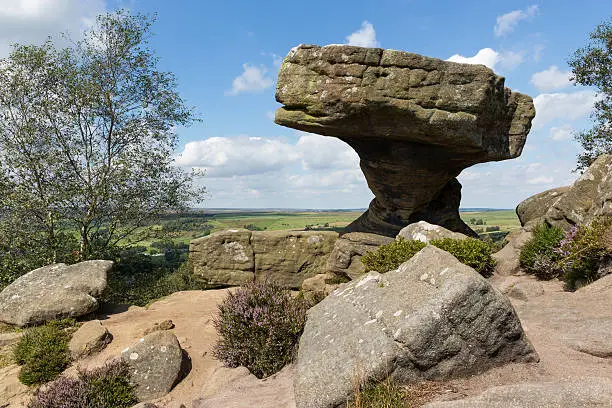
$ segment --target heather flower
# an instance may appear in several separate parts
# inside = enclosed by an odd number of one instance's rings
[[[252,283],[230,294],[218,308],[220,313],[214,320],[214,325],[219,335],[219,339],[213,350],[214,356],[225,363],[229,367],[245,366],[259,379],[273,374],[292,361],[297,345],[305,324],[308,305],[302,299],[294,298],[286,291],[274,283],[265,281]]]

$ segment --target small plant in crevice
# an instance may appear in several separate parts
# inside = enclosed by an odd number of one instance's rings
[[[610,262],[612,258],[612,246],[609,241],[612,236],[612,217],[597,217],[589,224],[578,226],[573,226],[565,235],[556,251],[561,257],[558,263],[563,272],[563,278],[567,290],[575,290],[600,278],[602,266]]]
[[[129,408],[138,402],[135,392],[135,386],[131,384],[128,365],[119,359],[110,362],[103,366],[92,370],[78,370],[78,378],[61,377],[47,385],[44,390],[37,391],[34,398],[27,407],[30,408]]]
[[[65,321],[51,322],[43,326],[35,327],[26,330],[23,336],[14,347],[13,352],[13,359],[15,363],[22,366],[19,375],[19,380],[23,383],[27,385],[41,384],[52,380],[59,376],[70,363],[70,359],[68,349],[68,343],[70,339],[70,335],[65,329]]]
[[[481,240],[473,238],[467,238],[462,240],[446,238],[432,240],[431,244],[439,248],[448,252],[454,256],[462,263],[473,268],[481,275],[487,277],[492,275],[495,265],[495,260],[491,257],[492,250],[490,244]]]
[[[454,256],[461,262],[473,268],[482,275],[486,277],[491,275],[495,265],[495,261],[491,255],[491,247],[488,243],[478,239],[472,238],[468,238],[460,240],[449,238],[442,238],[430,241],[430,244],[448,252]],[[427,245],[420,241],[399,239],[388,244],[380,246],[377,250],[365,254],[361,259],[367,270],[374,270],[380,273],[384,273],[398,268],[400,265],[408,260]]]
[[[545,224],[541,224],[533,228],[532,236],[525,244],[521,250],[519,257],[520,266],[528,273],[535,275],[537,278],[547,280],[560,276],[562,271],[558,263],[563,256],[557,249],[565,236],[564,232],[561,228],[549,226]]]
[[[214,356],[229,367],[246,366],[257,378],[264,378],[277,372],[293,360],[299,339],[303,331],[306,320],[306,312],[310,304],[304,299],[292,297],[290,293],[273,282],[264,281],[251,283],[228,294],[227,298],[218,306],[218,313],[213,322],[219,336],[213,351]]]
[[[406,240],[402,238],[385,245],[380,246],[377,250],[366,253],[361,259],[367,271],[376,271],[380,273],[388,272],[397,268],[403,263],[410,259],[418,252],[426,246],[427,244],[417,240]]]

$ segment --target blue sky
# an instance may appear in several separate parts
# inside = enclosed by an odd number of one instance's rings
[[[273,112],[280,106],[273,100],[276,74],[283,57],[292,47],[304,42],[321,45],[346,43],[396,49],[459,62],[484,63],[506,78],[506,86],[532,96],[536,104],[537,116],[521,157],[510,161],[482,164],[465,170],[459,178],[463,186],[462,207],[512,208],[526,197],[549,188],[569,184],[577,175],[572,171],[579,148],[572,139],[572,132],[589,127],[589,115],[595,96],[594,90],[569,83],[567,60],[574,50],[586,44],[589,32],[612,14],[612,5],[609,1],[587,0],[580,2],[560,0],[487,2],[481,1],[372,0],[366,1],[266,1],[56,0],[0,0],[0,58],[7,55],[10,42],[40,42],[48,36],[67,31],[77,34],[99,13],[125,6],[135,12],[158,13],[150,45],[159,57],[161,68],[176,73],[182,96],[197,110],[202,122],[178,131],[180,138],[178,163],[186,168],[195,167],[206,169],[206,176],[200,181],[209,191],[204,207],[347,208],[366,208],[372,196],[359,169],[357,155],[337,139],[298,132],[273,124]]]

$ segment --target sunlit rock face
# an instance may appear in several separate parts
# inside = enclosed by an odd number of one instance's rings
[[[462,187],[456,178],[462,170],[477,163],[510,159],[520,155],[535,114],[533,102],[529,96],[514,92],[504,87],[504,79],[485,66],[454,63],[406,52],[341,45],[324,46],[300,45],[290,51],[280,68],[275,99],[283,105],[276,113],[275,122],[284,126],[325,136],[337,137],[353,147],[360,157],[360,166],[375,197],[367,211],[347,227],[348,231],[358,231],[395,236],[404,225],[423,220],[459,232],[475,235],[460,219],[458,211]]]

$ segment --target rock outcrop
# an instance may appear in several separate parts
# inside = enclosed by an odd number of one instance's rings
[[[461,185],[456,179],[462,170],[477,163],[510,159],[520,155],[535,113],[531,97],[504,88],[504,79],[482,65],[460,64],[400,51],[337,45],[326,46],[300,45],[289,52],[280,68],[275,99],[283,105],[276,113],[275,122],[281,125],[326,136],[337,137],[353,147],[360,157],[361,168],[375,197],[367,212],[349,226],[348,231],[368,232],[394,237],[405,225],[422,220],[459,232],[476,236],[458,215]]]
[[[362,275],[366,272],[365,267],[361,261],[361,257],[367,253],[375,250],[382,245],[390,243],[394,240],[389,237],[368,233],[353,232],[342,235],[336,242],[327,262],[327,270],[341,277],[346,277],[353,279]]]
[[[257,280],[269,279],[287,288],[299,289],[304,280],[325,271],[328,258],[338,234],[328,231],[253,231],[241,230],[222,231],[190,242],[190,259],[194,274],[209,283],[223,285],[240,285]]]
[[[594,377],[566,380],[541,383],[526,383],[494,387],[475,397],[460,400],[426,404],[424,408],[555,408],[559,407],[576,408],[600,408],[609,407],[612,400],[612,380],[608,378]]]
[[[396,238],[396,240],[402,239],[411,240],[417,240],[428,244],[431,240],[446,238],[457,239],[465,239],[468,237],[463,234],[451,231],[438,225],[434,225],[424,221],[419,221],[419,222],[411,224],[401,229]]]
[[[73,265],[55,264],[42,267],[25,274],[6,287],[0,294],[0,322],[21,326],[40,324],[50,320],[67,317],[77,317],[88,314],[96,310],[99,306],[96,297],[100,296],[107,285],[107,275],[113,265],[112,261],[95,260],[78,263]]]
[[[411,382],[427,379],[445,379],[472,374],[512,361],[538,361],[537,355],[525,336],[515,311],[507,298],[491,286],[487,280],[446,252],[429,245],[395,270],[382,275],[373,271],[358,279],[343,285],[310,310],[304,332],[300,340],[296,367],[295,390],[297,408],[333,407],[341,404],[352,393],[352,385],[356,379],[366,381],[381,379],[388,374],[402,382]]]
[[[527,227],[544,222],[549,225],[567,229],[572,225],[589,223],[595,217],[605,215],[612,216],[612,155],[601,155],[571,186],[550,190],[533,196],[520,203],[516,210],[522,225]]]
[[[102,324],[100,320],[92,320],[83,324],[72,336],[69,343],[69,350],[73,360],[77,360],[83,358],[100,351],[106,347],[112,340],[112,335]]]
[[[502,249],[492,255],[496,262],[495,269],[495,275],[508,276],[516,274],[521,272],[519,257],[521,250],[527,241],[532,238],[532,233],[523,229],[519,229],[511,232],[506,238],[508,242]]]
[[[139,400],[144,401],[149,400],[163,396],[169,392],[180,377],[183,357],[182,350],[176,336],[168,331],[157,331],[146,336],[133,346],[123,351],[121,357],[129,366],[131,379],[136,385],[136,394]]]

